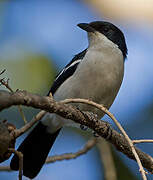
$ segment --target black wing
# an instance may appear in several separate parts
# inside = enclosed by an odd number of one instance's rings
[[[63,82],[71,76],[72,76],[76,69],[78,65],[84,57],[87,51],[87,49],[85,49],[85,50],[78,54],[74,56],[74,58],[70,61],[71,62],[67,64],[65,68],[61,71],[60,72],[56,77],[56,79],[55,79],[51,88],[48,94],[48,96],[51,91],[52,95],[53,95]]]

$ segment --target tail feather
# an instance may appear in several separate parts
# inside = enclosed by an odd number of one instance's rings
[[[17,150],[23,153],[23,175],[28,177],[32,179],[33,178],[38,174],[42,167],[53,144],[60,131],[60,129],[58,130],[53,134],[48,133],[46,129],[48,127],[39,122],[37,126],[36,126],[22,143]],[[15,155],[14,155],[11,161],[10,166],[12,170],[18,170],[19,168],[19,160],[17,156]]]

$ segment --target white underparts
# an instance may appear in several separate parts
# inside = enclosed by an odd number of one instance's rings
[[[68,98],[79,98],[90,99],[98,103],[103,104],[108,108],[111,106],[119,90],[120,86],[122,82],[124,71],[124,65],[123,56],[121,51],[116,44],[115,44],[102,34],[98,32],[88,33],[89,45],[88,49],[84,57],[79,64],[73,75],[69,78],[63,83],[61,85],[57,90],[54,95],[55,100],[59,101]],[[52,114],[52,115],[48,113],[44,118],[43,124],[48,125],[48,131],[52,133],[67,123],[70,124],[71,121],[63,119],[59,116]],[[100,119],[104,114],[100,111],[90,106],[85,105],[81,104],[75,104],[83,111],[90,111],[97,114]],[[74,65],[77,61],[71,64]]]

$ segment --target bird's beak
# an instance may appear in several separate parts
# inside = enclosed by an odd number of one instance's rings
[[[94,32],[95,31],[93,27],[92,27],[87,23],[81,23],[77,25],[79,27],[87,32]]]

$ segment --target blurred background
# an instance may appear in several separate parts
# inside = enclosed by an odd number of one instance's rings
[[[125,74],[123,83],[119,93],[115,101],[110,110],[121,123],[131,138],[136,139],[149,138],[153,138],[153,43],[153,0],[119,0],[58,0],[54,1],[46,0],[0,0],[0,71],[4,69],[8,70],[2,76],[10,78],[10,85],[14,90],[19,89],[23,89],[35,93],[46,95],[57,72],[67,64],[73,56],[86,48],[88,43],[86,33],[76,26],[78,23],[87,22],[98,20],[110,21],[119,27],[124,33],[128,48],[128,57],[125,63]],[[103,165],[99,157],[99,151],[94,147],[90,152],[74,160],[58,162],[44,166],[41,172],[35,179],[38,180],[48,180],[52,179],[57,180],[71,179],[76,180],[80,179],[91,180],[100,180],[105,179],[104,174]],[[89,138],[85,133],[72,128],[67,128],[62,131],[57,140],[50,155],[72,152],[79,150]],[[118,180],[132,180],[141,179],[138,166],[135,162],[129,159],[122,154],[117,152],[113,148],[114,161]],[[20,116],[16,107],[1,112],[0,117],[1,120],[6,119],[10,122],[14,123],[17,127],[21,127],[24,123]],[[11,179],[12,180],[17,180],[17,172],[0,172],[0,179],[5,180]],[[153,156],[153,144],[142,144],[137,146],[147,153]],[[37,111],[31,108],[23,108],[26,117],[29,121]],[[104,119],[111,123],[114,128],[116,128],[112,121],[105,116]],[[153,179],[153,175],[149,174],[147,176],[149,180]],[[17,146],[21,142],[23,137],[17,140]],[[1,164],[5,165],[9,164],[9,160]]]

